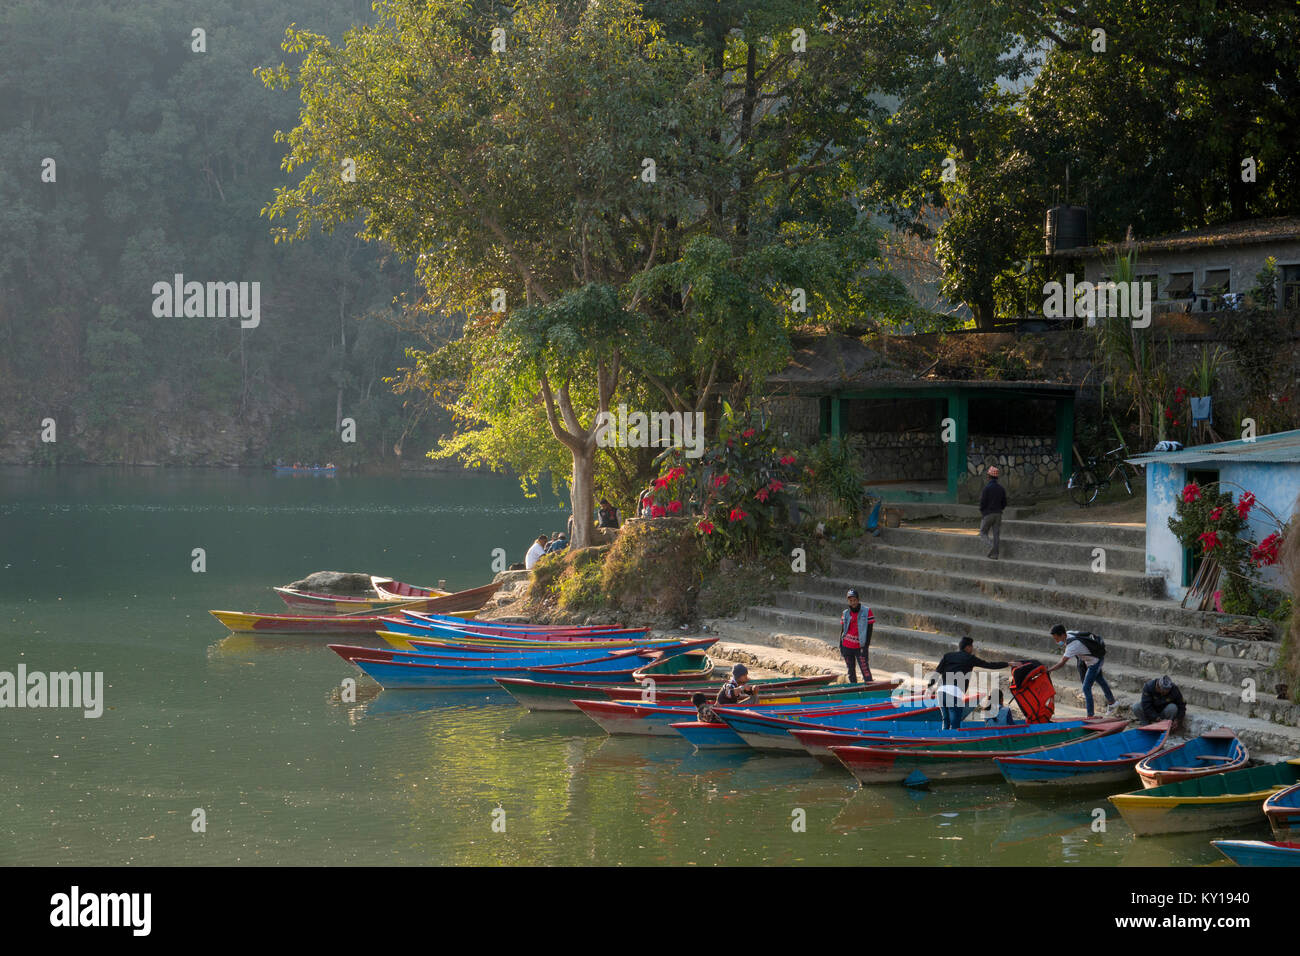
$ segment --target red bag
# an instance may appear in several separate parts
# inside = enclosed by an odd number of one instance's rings
[[[1055,692],[1050,676],[1043,665],[1036,661],[1030,661],[1013,670],[1010,686],[1010,691],[1028,723],[1042,723],[1051,721],[1054,714],[1055,702]]]

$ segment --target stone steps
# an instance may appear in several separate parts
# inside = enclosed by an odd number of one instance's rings
[[[1090,538],[1071,538],[1058,541],[1019,536],[1013,532],[1011,524],[1004,523],[1000,541],[1000,558],[1005,560],[1062,566],[1090,570],[1096,558],[1095,549],[1104,548],[1107,570],[1136,573],[1144,573],[1146,564],[1145,542],[1139,546],[1121,543],[1101,534]],[[883,529],[882,534],[883,543],[943,553],[985,558],[989,545],[977,535],[977,527],[966,533],[901,527]]]

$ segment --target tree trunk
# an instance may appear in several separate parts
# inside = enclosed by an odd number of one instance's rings
[[[571,499],[573,522],[572,537],[569,549],[574,550],[590,546],[593,540],[594,516],[594,462],[596,447],[593,441],[582,450],[572,449],[573,465],[571,488]]]

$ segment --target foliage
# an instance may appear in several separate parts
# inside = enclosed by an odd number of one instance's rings
[[[1270,256],[1265,259],[1263,267],[1256,275],[1256,284],[1251,290],[1249,294],[1252,301],[1257,307],[1268,310],[1275,307],[1277,300],[1277,281],[1279,274],[1275,257]]]
[[[630,613],[664,620],[673,625],[687,622],[694,616],[696,603],[703,578],[704,556],[700,541],[687,519],[669,519],[660,521],[638,521],[625,526],[611,547],[604,564],[600,586],[611,604]]]
[[[827,499],[836,503],[847,515],[852,525],[860,525],[867,500],[863,462],[865,442],[861,435],[849,435],[841,438],[831,437],[822,439],[805,453],[800,488],[806,497]]]

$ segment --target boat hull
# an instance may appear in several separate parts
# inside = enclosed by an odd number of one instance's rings
[[[1109,798],[1136,836],[1226,829],[1258,823],[1264,815],[1264,802],[1271,795],[1300,782],[1300,759],[1272,765],[1238,770],[1114,796]]]
[[[1079,789],[1126,783],[1136,777],[1135,766],[1138,761],[1159,751],[1167,739],[1170,728],[1169,720],[1156,723],[1109,736],[1062,745],[1034,755],[996,758],[996,763],[1005,779],[1019,789],[1034,790]]]
[[[1226,840],[1215,840],[1211,843],[1229,859],[1241,866],[1296,867],[1300,867],[1300,843],[1282,841]]]
[[[724,749],[748,749],[748,744],[725,723],[709,723],[697,721],[682,721],[669,724],[673,731],[683,737],[697,749],[701,750]]]
[[[1300,783],[1268,796],[1263,806],[1263,810],[1270,824],[1276,841],[1293,843],[1300,842]]]
[[[1232,731],[1226,728],[1219,728],[1139,761],[1135,768],[1145,789],[1226,772],[1244,767],[1249,759],[1249,752]]]
[[[613,687],[585,688],[528,681],[506,680],[501,684],[521,705],[532,711],[577,711],[575,699],[602,699],[653,702],[659,701],[672,702],[679,700],[686,703],[695,692],[702,692],[711,699],[717,694],[718,682],[697,681],[688,685],[672,685],[662,688],[657,680],[653,691],[647,687]],[[759,684],[761,699],[767,699],[768,695],[776,695],[805,698],[807,692],[812,691],[818,696],[836,697],[835,687],[824,686],[834,679],[834,674],[822,677],[803,678]],[[843,685],[853,693],[855,689],[866,689],[870,685]],[[894,685],[889,682],[880,682],[882,690],[891,690]]]

